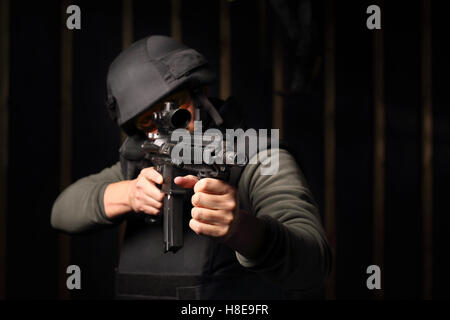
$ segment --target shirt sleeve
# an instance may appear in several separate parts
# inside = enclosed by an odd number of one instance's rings
[[[123,180],[123,176],[121,172],[120,161],[111,167],[105,169],[98,173],[80,179],[65,189],[58,197],[53,205],[51,217],[51,225],[55,228],[70,233],[80,233],[90,231],[102,226],[115,225],[123,219],[109,219],[106,215],[104,209],[103,195],[106,188],[109,184]]]
[[[243,172],[238,186],[239,194],[239,201],[252,213],[264,221],[266,226],[266,231],[264,243],[265,251],[255,259],[249,259],[236,252],[236,257],[241,265],[258,273],[265,278],[278,283],[287,289],[305,291],[322,287],[330,271],[331,259],[331,251],[321,224],[319,213],[302,173],[295,160],[288,151],[281,149],[274,149],[267,152],[260,152],[258,162],[253,164],[256,158],[252,159]],[[274,174],[268,174],[269,163],[272,168]]]

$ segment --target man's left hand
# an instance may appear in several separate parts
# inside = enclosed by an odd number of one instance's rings
[[[192,218],[189,224],[190,228],[196,233],[217,238],[225,239],[232,235],[234,230],[234,226],[238,217],[239,212],[236,189],[227,183],[221,180],[210,178],[204,178],[200,180],[196,177],[192,175],[175,178],[174,182],[178,185],[184,188],[193,188],[195,194],[191,198],[193,207],[191,212]]]

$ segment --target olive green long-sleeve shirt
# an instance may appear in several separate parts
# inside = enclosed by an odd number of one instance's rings
[[[318,210],[309,191],[302,173],[292,156],[286,150],[280,149],[278,172],[273,175],[261,175],[265,161],[269,160],[270,154],[259,153],[259,163],[246,165],[238,184],[239,203],[240,207],[262,219],[267,225],[265,244],[266,249],[262,255],[255,259],[248,259],[236,252],[236,257],[240,264],[268,279],[274,281],[291,290],[308,290],[321,287],[329,272],[331,263],[330,249],[321,224]],[[112,225],[116,222],[107,218],[104,211],[103,196],[105,189],[108,184],[124,180],[119,163],[105,169],[99,173],[88,176],[77,181],[62,192],[55,202],[52,210],[51,221],[53,227],[70,233],[78,233],[93,230],[104,225]]]

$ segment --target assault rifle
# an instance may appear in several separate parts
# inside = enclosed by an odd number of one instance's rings
[[[157,126],[158,133],[148,133],[148,139],[141,145],[146,157],[163,177],[163,183],[160,189],[165,193],[163,205],[163,224],[164,252],[170,251],[175,252],[183,246],[183,200],[187,190],[177,186],[174,182],[174,177],[188,175],[196,175],[199,179],[209,177],[229,181],[232,175],[240,170],[234,170],[246,165],[248,159],[243,155],[233,150],[227,151],[227,145],[223,138],[218,139],[219,135],[213,134],[207,135],[203,134],[199,135],[190,133],[185,129],[191,119],[191,114],[187,109],[179,108],[172,101],[166,102],[162,111],[153,113],[153,120]],[[176,129],[181,129],[183,140],[178,142],[180,130],[174,134]]]

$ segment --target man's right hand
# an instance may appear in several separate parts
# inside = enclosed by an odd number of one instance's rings
[[[154,167],[150,167],[142,170],[137,178],[130,181],[128,192],[128,201],[129,205],[133,211],[154,215],[159,214],[163,204],[164,194],[155,184],[163,184],[163,178],[161,174],[154,169]]]
[[[156,171],[153,167],[149,167],[142,170],[137,178],[133,180],[128,180],[109,184],[106,188],[104,194],[104,203],[105,213],[108,218],[114,218],[130,211],[141,212],[152,215],[156,215],[159,214],[163,204],[164,193],[155,184],[162,184],[163,178],[161,174]]]

